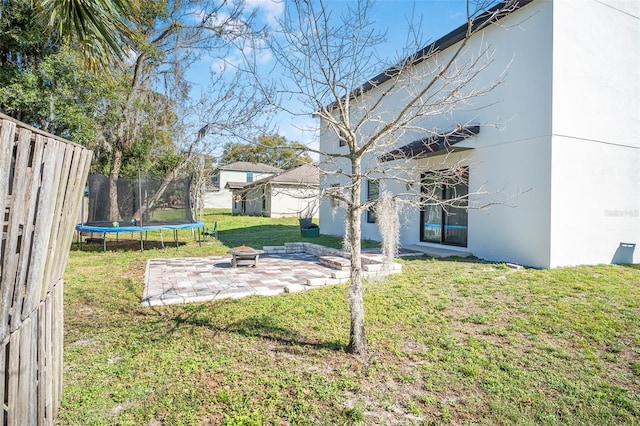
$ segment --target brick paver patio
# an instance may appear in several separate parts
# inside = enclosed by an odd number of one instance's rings
[[[320,264],[317,256],[304,253],[268,254],[260,256],[258,267],[240,265],[237,269],[231,268],[230,257],[219,256],[199,258],[152,259],[148,261],[145,276],[145,288],[142,304],[149,306],[208,301],[226,298],[236,298],[254,295],[272,295],[288,292],[301,291],[312,287],[338,283],[346,280],[349,274]]]

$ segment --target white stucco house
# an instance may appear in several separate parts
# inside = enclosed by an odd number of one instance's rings
[[[455,164],[466,164],[466,184],[456,186],[457,194],[469,192],[469,207],[497,203],[489,207],[443,213],[440,206],[406,208],[402,211],[400,238],[401,245],[457,250],[491,261],[502,261],[544,268],[579,264],[640,263],[640,1],[629,0],[523,0],[518,9],[471,37],[462,54],[466,59],[485,51],[486,45],[495,50],[490,61],[473,81],[478,87],[487,87],[500,77],[502,83],[476,100],[473,106],[430,118],[427,124],[449,136],[405,134],[388,152],[403,154],[407,178],[416,184],[388,181],[385,188],[394,193],[415,190],[418,197],[421,185],[431,172]],[[323,199],[320,209],[320,226],[323,234],[344,235],[345,212],[329,199]],[[415,66],[425,70],[445,61],[459,45],[461,27],[432,43],[437,52]],[[352,101],[355,109],[389,88],[389,73],[381,73]],[[346,152],[336,133],[321,119],[320,151],[331,153]],[[363,159],[363,167],[394,167],[394,158],[374,153]],[[365,211],[362,222],[363,238],[380,239],[377,225]],[[390,112],[402,108],[403,93],[397,92],[383,98]],[[362,182],[362,200],[378,195],[378,183]],[[329,188],[341,182],[335,173],[321,174],[321,187]],[[325,155],[320,162],[321,168],[334,167]],[[446,199],[448,188],[439,194]]]
[[[244,162],[234,162],[219,167],[205,193],[204,198],[204,204],[206,208],[216,208],[231,209],[233,201],[231,191],[227,187],[227,183],[232,182],[232,186],[236,186],[262,179],[276,174],[283,171],[279,168],[269,165],[260,163]]]
[[[234,201],[232,210],[232,214],[243,214],[270,217],[301,217],[306,218],[317,217],[318,212],[319,188],[319,168],[312,164],[304,164],[292,169],[253,182],[239,185],[228,182],[227,186],[232,192]]]

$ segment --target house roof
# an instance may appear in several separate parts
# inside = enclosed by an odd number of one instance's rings
[[[471,149],[467,147],[455,147],[454,145],[480,133],[480,126],[461,126],[449,132],[430,136],[426,138],[419,139],[392,151],[380,156],[380,161],[385,162],[409,158],[425,158],[441,154],[444,152],[450,152]]]
[[[318,167],[310,163],[306,163],[275,176],[271,179],[271,183],[292,184],[319,185],[319,177],[320,173]]]
[[[226,183],[225,188],[233,190],[242,189],[250,183],[244,182],[231,182],[231,181]]]
[[[282,171],[282,169],[267,164],[239,161],[218,167],[221,170],[246,171],[263,172],[270,172],[277,173]]]
[[[318,186],[320,172],[318,167],[310,163],[306,163],[292,169],[249,183],[245,183],[244,186],[237,188],[228,187],[231,189],[245,189],[261,185],[268,183],[272,184],[289,185],[312,186]],[[231,183],[230,181],[227,186]]]
[[[361,95],[391,79],[396,76],[404,69],[408,66],[414,66],[430,58],[434,55],[445,50],[464,39],[467,33],[468,27],[468,22],[453,30],[447,34],[409,56],[399,63],[391,67],[386,69],[363,84],[350,92],[349,96],[353,98]],[[534,0],[503,0],[494,6],[488,9],[473,20],[473,28],[478,28],[489,23],[494,23],[513,12],[521,8]],[[331,109],[335,104],[335,102],[327,106]],[[504,11],[500,12],[502,8]]]

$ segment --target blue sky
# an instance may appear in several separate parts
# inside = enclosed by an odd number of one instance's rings
[[[378,56],[396,59],[402,52],[406,52],[409,23],[413,23],[413,31],[418,34],[422,46],[441,37],[465,22],[466,10],[466,1],[462,0],[376,0],[373,6],[370,17],[375,24],[376,29],[387,33],[387,41],[378,47]],[[298,141],[312,146],[316,145],[317,135],[312,130],[316,124],[314,118],[309,115],[295,117],[285,114],[279,114],[274,121],[277,132],[291,141]],[[258,22],[272,27],[277,25],[278,19],[281,18],[287,6],[287,0],[246,0],[247,7],[258,9]],[[207,71],[219,69],[220,61],[211,59],[200,64],[192,79],[195,91],[200,91],[199,87],[206,87],[209,80]],[[349,4],[355,4],[356,0],[325,0],[325,5],[336,14],[346,9]],[[260,57],[265,69],[272,69],[274,60],[267,53]],[[234,51],[225,59],[234,62]],[[289,108],[297,108],[294,103]]]

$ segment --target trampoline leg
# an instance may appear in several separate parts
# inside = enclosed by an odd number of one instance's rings
[[[103,252],[106,252],[106,233],[103,233]]]
[[[140,236],[140,243],[141,251],[144,251],[143,239],[142,235],[142,231],[139,232]]]
[[[163,237],[162,229],[160,229],[160,230],[161,246],[163,250],[165,248],[164,244]]]
[[[174,238],[176,246],[177,249],[179,247],[178,238],[178,230],[176,229],[174,229]]]

